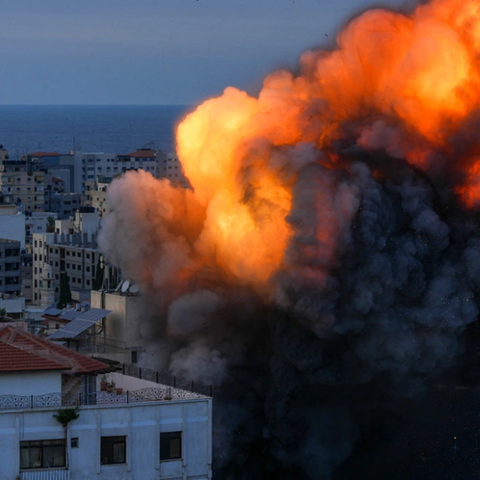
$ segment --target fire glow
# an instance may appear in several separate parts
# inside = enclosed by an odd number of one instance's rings
[[[338,49],[331,51],[308,51],[301,56],[298,76],[282,69],[268,76],[257,99],[233,88],[227,88],[221,97],[208,100],[180,124],[177,135],[178,153],[199,202],[206,210],[205,228],[197,247],[205,256],[215,252],[216,261],[240,279],[261,285],[286,262],[284,255],[292,231],[285,219],[289,211],[295,172],[285,172],[285,164],[272,153],[275,148],[313,143],[326,155],[316,160],[328,166],[342,169],[329,152],[333,143],[345,137],[345,128],[355,128],[356,144],[366,151],[385,151],[394,157],[406,159],[410,164],[427,171],[445,169],[438,156],[447,157],[448,167],[462,174],[454,187],[466,207],[475,206],[480,200],[478,165],[465,158],[461,148],[452,149],[451,139],[458,133],[480,105],[480,65],[478,59],[480,44],[480,8],[478,2],[455,0],[439,0],[419,7],[409,16],[380,9],[368,11],[348,24],[338,36]],[[332,256],[338,230],[325,225],[316,235],[325,248],[325,256]]]

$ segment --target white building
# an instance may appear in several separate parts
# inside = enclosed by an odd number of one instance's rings
[[[0,478],[27,480],[113,480],[157,480],[166,478],[174,480],[206,480],[211,478],[212,446],[212,398],[117,373],[107,373],[108,386],[103,383],[102,371],[108,367],[104,364],[10,326],[0,330],[0,447],[3,455],[0,464]],[[65,429],[53,416],[74,412],[73,405],[80,405],[77,411],[78,417],[67,423]],[[112,390],[115,382],[115,391],[103,391],[103,387]],[[61,407],[67,410],[62,414]]]

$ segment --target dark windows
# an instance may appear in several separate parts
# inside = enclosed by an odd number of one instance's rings
[[[165,432],[160,434],[160,459],[161,461],[181,459],[182,455],[181,438],[181,432]]]
[[[55,440],[25,441],[20,441],[20,468],[23,469],[42,468],[65,467],[65,439],[57,439]]]
[[[72,438],[71,439],[71,448],[78,448],[79,446],[79,439],[78,437],[74,437]]]
[[[101,437],[101,464],[121,464],[126,463],[126,436],[110,436],[106,437]]]

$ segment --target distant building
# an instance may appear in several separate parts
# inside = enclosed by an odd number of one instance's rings
[[[0,420],[2,461],[0,465],[0,478],[27,480],[85,480],[94,478],[99,480],[156,479],[165,478],[191,480],[206,480],[212,477],[212,397],[115,372],[109,372],[109,365],[11,327],[0,329]],[[70,420],[64,428],[55,417],[61,408],[77,408],[78,418]]]
[[[82,173],[82,164],[80,154],[68,153],[70,154],[60,154],[56,152],[35,152],[28,154],[27,159],[34,169],[41,170],[49,173],[54,177],[62,180],[64,192],[82,192],[82,182],[81,177]],[[55,183],[52,181],[52,190],[55,190]]]
[[[69,278],[69,283],[72,294],[76,293],[76,299],[81,300],[89,298],[95,275],[98,258],[97,244],[94,235],[76,233],[72,235],[56,234],[33,234],[33,276],[32,301],[37,304],[42,301],[41,294],[41,281],[45,264],[51,265],[53,278],[52,283],[55,289],[55,302],[59,297],[60,278],[62,273],[66,273]]]
[[[20,295],[21,290],[20,247],[20,242],[7,239],[0,238],[0,292],[6,294]]]
[[[189,183],[183,172],[182,166],[178,157],[175,152],[165,153],[162,152],[162,154],[159,158],[159,171],[158,178],[167,178],[171,183],[187,188],[189,185]]]
[[[33,256],[31,252],[31,243],[28,250],[21,253],[21,296],[24,297],[26,303],[29,304],[32,302],[32,294],[33,272]]]
[[[32,244],[32,237],[33,233],[47,233],[48,229],[51,228],[53,233],[54,226],[54,222],[57,218],[58,214],[55,212],[33,212],[31,215],[25,218],[25,233],[26,243]],[[51,227],[49,222],[52,222]]]
[[[27,214],[34,212],[44,211],[45,196],[45,184],[51,182],[51,174],[47,178],[45,172],[32,170],[31,165],[24,161],[2,160],[0,164],[0,204],[16,204]]]
[[[0,145],[0,161],[7,160],[9,159],[9,154],[8,150],[5,149],[3,145]]]
[[[147,149],[139,149],[137,151],[117,156],[117,160],[118,164],[121,168],[120,172],[123,172],[131,170],[137,170],[141,169],[152,174],[153,177],[158,177],[158,171],[157,154],[155,150]]]
[[[97,211],[102,218],[108,213],[110,212],[106,199],[107,195],[107,188],[110,183],[108,182],[86,182],[86,188],[84,202],[85,205],[90,205],[97,210]]]
[[[67,219],[74,216],[76,211],[82,206],[82,193],[53,193],[47,192],[45,204],[45,210],[52,212],[56,212],[58,216],[57,219]]]

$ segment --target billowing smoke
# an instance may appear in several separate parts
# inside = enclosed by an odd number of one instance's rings
[[[379,9],[368,11],[351,21],[338,36],[336,51],[313,50],[302,54],[297,74],[281,69],[266,78],[257,99],[233,88],[197,107],[177,128],[177,151],[193,189],[185,191],[142,171],[128,173],[113,182],[107,194],[112,211],[104,221],[99,243],[108,260],[139,286],[155,312],[143,327],[151,346],[159,349],[156,367],[216,385],[215,410],[215,469],[218,479],[244,479],[415,478],[385,470],[387,462],[406,454],[399,446],[394,455],[388,447],[423,415],[424,402],[440,388],[451,388],[461,381],[454,376],[466,355],[467,336],[478,316],[480,277],[480,145],[478,138],[480,95],[480,3],[463,0],[438,0],[420,6],[409,15]],[[368,461],[378,472],[362,470]]]

